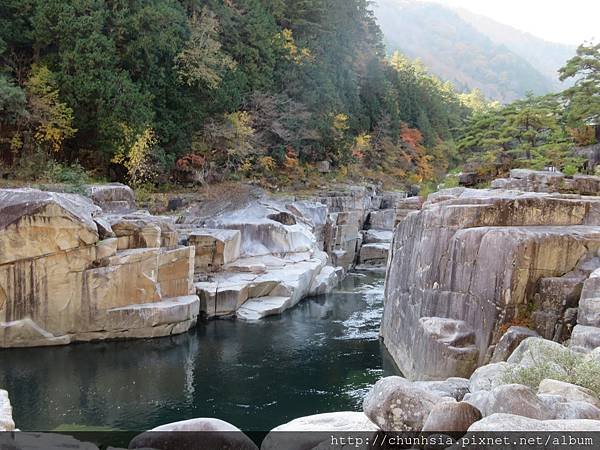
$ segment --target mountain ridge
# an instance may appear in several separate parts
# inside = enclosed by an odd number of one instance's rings
[[[389,52],[399,51],[411,58],[419,58],[430,71],[441,78],[452,82],[459,91],[479,89],[489,98],[507,103],[522,97],[528,92],[543,94],[560,90],[561,86],[556,71],[572,54],[569,47],[558,44],[548,43],[532,35],[467,11],[447,7],[438,3],[409,0],[377,0],[372,7],[385,37],[385,42]],[[509,38],[502,38],[503,34],[514,35]],[[484,33],[486,28],[493,31]]]

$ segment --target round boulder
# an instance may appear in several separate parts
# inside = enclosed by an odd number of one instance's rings
[[[432,409],[423,427],[422,431],[427,432],[448,432],[457,433],[466,432],[471,425],[482,418],[482,414],[477,408],[466,402],[460,402],[454,403],[450,402],[446,402],[437,405]]]
[[[157,450],[199,450],[225,448],[232,450],[258,450],[256,444],[238,428],[222,420],[211,418],[198,418],[160,426],[137,436],[130,442],[129,449],[145,449],[149,448]]]

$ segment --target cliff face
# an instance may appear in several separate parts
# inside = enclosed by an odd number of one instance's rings
[[[439,192],[430,196],[422,211],[409,215],[395,231],[386,279],[385,305],[381,329],[384,342],[405,376],[415,379],[442,379],[452,376],[469,376],[475,368],[488,360],[505,324],[510,324],[526,317],[531,318],[532,309],[539,308],[543,314],[534,317],[537,327],[545,337],[559,339],[570,332],[569,308],[577,306],[578,295],[573,301],[573,293],[600,263],[597,257],[600,241],[600,197],[457,188]],[[541,307],[540,303],[549,299],[548,290],[557,298]]]

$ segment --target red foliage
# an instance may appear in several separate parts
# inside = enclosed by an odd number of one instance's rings
[[[200,169],[204,166],[206,162],[206,158],[202,156],[194,154],[187,154],[180,158],[176,163],[177,169],[184,171],[190,171]]]
[[[411,147],[415,148],[421,144],[423,140],[423,137],[421,133],[418,129],[413,128],[403,125],[400,132],[400,137],[404,143],[411,146]]]

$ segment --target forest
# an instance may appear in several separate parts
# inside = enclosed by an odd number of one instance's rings
[[[216,183],[225,180],[246,180],[268,187],[317,185],[321,178],[375,181],[402,187],[438,185],[450,170],[465,167],[478,171],[484,180],[511,167],[554,167],[573,172],[584,170],[582,159],[574,155],[573,147],[597,142],[600,117],[600,46],[583,44],[561,70],[560,79],[575,78],[578,82],[563,93],[537,97],[532,95],[505,106],[487,101],[479,91],[459,92],[450,84],[430,74],[419,61],[410,60],[398,53],[387,55],[370,0],[0,0],[0,178],[77,184],[93,180],[116,180],[151,187]]]

